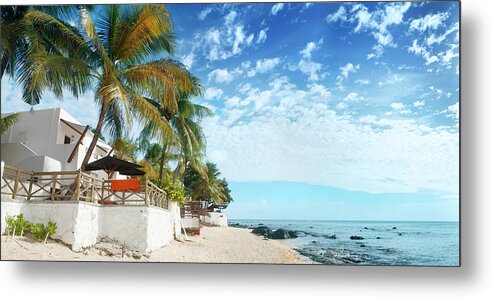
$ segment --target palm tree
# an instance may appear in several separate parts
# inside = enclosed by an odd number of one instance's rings
[[[131,140],[127,138],[121,138],[114,140],[111,147],[112,147],[114,151],[114,156],[118,158],[127,160],[131,162],[135,162],[136,160],[136,155],[138,147],[136,143]]]
[[[75,28],[56,17],[67,17],[75,11],[73,6],[48,6],[44,7],[30,6],[2,6],[0,22],[1,32],[1,60],[0,77],[6,74],[17,80],[23,90],[22,100],[32,105],[38,104],[43,91],[48,90],[52,91],[56,96],[61,97],[63,93],[63,87],[67,87],[76,98],[85,90],[90,87],[89,73],[87,68],[77,60],[82,59],[89,59],[90,50],[88,52]]]
[[[188,163],[192,166],[204,176],[203,166],[201,162],[203,158],[206,144],[206,139],[200,121],[205,117],[209,117],[213,115],[212,111],[207,107],[192,102],[188,96],[183,96],[178,102],[178,113],[175,114],[170,121],[175,132],[175,137],[177,138],[179,146],[179,152],[177,160],[178,161],[175,172],[175,177],[181,177],[184,173]]]
[[[159,109],[162,119],[171,124],[172,134],[168,136],[162,136],[163,141],[159,147],[153,149],[155,153],[158,148],[160,150],[160,157],[153,160],[159,163],[159,172],[158,181],[162,180],[164,171],[164,166],[170,161],[177,161],[175,173],[175,178],[183,174],[185,166],[189,162],[196,165],[201,160],[205,146],[205,136],[199,122],[206,116],[212,116],[212,111],[207,107],[191,102],[191,96],[200,94],[200,85],[197,78],[190,75],[193,83],[193,88],[188,92],[181,91],[178,96],[177,108],[176,112],[169,111],[165,106],[159,105]],[[149,144],[148,140],[152,136],[151,129],[151,122],[143,130],[140,138],[144,148],[148,148]]]
[[[216,165],[212,163],[206,163],[206,177],[203,177],[195,168],[190,165],[187,167],[184,176],[184,184],[191,196],[193,200],[212,202],[217,205],[222,205],[226,202],[232,201],[226,180],[218,178],[221,174]]]
[[[107,5],[97,10],[97,23],[93,22],[90,13],[82,7],[77,7],[83,32],[43,11],[30,8],[20,13],[16,10],[10,11],[8,21],[2,21],[2,47],[2,72],[13,73],[15,68],[19,81],[23,87],[23,100],[33,105],[39,103],[43,90],[50,90],[60,98],[63,94],[63,88],[67,87],[75,97],[95,87],[95,99],[100,105],[99,115],[93,138],[82,163],[81,169],[88,163],[104,125],[113,139],[120,138],[134,118],[148,125],[151,133],[163,140],[172,135],[171,125],[161,114],[155,103],[165,108],[168,113],[175,113],[178,108],[177,93],[191,91],[193,83],[184,66],[170,58],[174,50],[174,40],[170,15],[163,5],[135,5],[131,6]]]
[[[193,84],[189,74],[181,64],[167,57],[154,59],[164,53],[168,55],[174,51],[174,41],[172,33],[172,22],[168,12],[163,5],[135,5],[131,7],[114,5],[105,6],[98,16],[98,24],[93,23],[90,14],[85,15],[84,24],[89,44],[98,55],[97,63],[91,67],[91,75],[96,78],[97,84],[96,99],[101,107],[98,121],[93,138],[82,164],[82,170],[90,159],[100,133],[104,124],[112,136],[121,136],[123,130],[130,124],[133,117],[147,124],[149,130],[152,135],[160,136],[162,140],[168,138],[172,135],[171,124],[162,117],[158,106],[164,107],[168,112],[173,113],[178,110],[177,92],[187,92],[192,90]]]

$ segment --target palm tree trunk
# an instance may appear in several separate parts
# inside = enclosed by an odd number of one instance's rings
[[[159,182],[161,181],[163,177],[163,173],[165,160],[165,152],[166,150],[165,146],[163,146],[161,154],[159,169],[159,176],[158,180]]]
[[[94,135],[92,140],[87,151],[81,166],[82,171],[84,171],[86,166],[88,163],[96,145],[99,138],[103,123],[104,118],[107,108],[107,103],[103,101],[98,121],[96,128],[94,132]]]

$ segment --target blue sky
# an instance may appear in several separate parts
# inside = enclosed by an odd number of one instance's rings
[[[204,87],[204,96],[195,100],[214,109],[215,116],[203,122],[207,139],[207,159],[216,163],[230,183],[235,201],[227,210],[230,218],[349,219],[412,220],[458,220],[458,191],[459,163],[458,141],[459,102],[459,20],[458,3],[442,1],[418,3],[293,3],[185,5],[168,5],[174,21],[177,44],[176,57],[188,66],[201,80]],[[76,100],[67,96],[61,104],[51,94],[46,94],[46,101],[35,109],[61,105],[82,122],[95,123],[97,110],[89,94]],[[2,82],[2,111],[15,111],[29,109],[20,100],[20,89],[5,78]]]

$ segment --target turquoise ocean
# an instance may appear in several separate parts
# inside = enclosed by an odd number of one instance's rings
[[[274,230],[280,228],[297,231],[299,237],[294,239],[279,240],[291,246],[305,257],[316,263],[343,265],[403,265],[426,266],[459,266],[459,222],[392,221],[321,221],[299,220],[236,220],[230,219],[230,224],[239,224],[246,227],[256,227],[263,224]],[[361,236],[363,240],[351,240],[350,236]]]

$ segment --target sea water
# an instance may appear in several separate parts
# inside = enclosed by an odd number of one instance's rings
[[[273,230],[280,228],[297,231],[300,237],[293,239],[281,240],[316,263],[347,265],[406,265],[429,266],[459,266],[459,222],[437,222],[379,221],[318,221],[296,220],[230,220],[230,223],[236,223],[250,227],[256,227],[261,224],[267,226]],[[351,240],[350,236],[362,236],[364,240]]]

